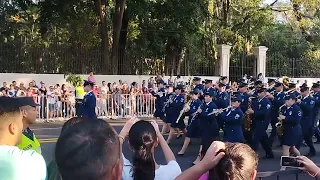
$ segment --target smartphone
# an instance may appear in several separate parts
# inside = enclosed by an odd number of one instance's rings
[[[303,167],[303,164],[298,162],[297,159],[297,157],[285,156],[281,156],[281,159],[280,166],[284,167],[288,167],[295,168]]]

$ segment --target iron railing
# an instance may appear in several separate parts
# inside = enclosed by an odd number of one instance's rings
[[[278,171],[274,171],[258,172],[256,178],[257,179],[262,180],[266,180],[270,179],[274,180],[276,178],[278,180],[282,179],[281,178],[281,177],[285,177],[285,179],[298,180],[299,180],[299,177],[303,175],[308,176],[308,179],[312,179],[312,177],[311,177],[302,171],[298,169],[289,169],[291,170]],[[318,178],[316,177],[313,179],[318,180]]]

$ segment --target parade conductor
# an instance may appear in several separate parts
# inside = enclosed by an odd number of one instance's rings
[[[92,93],[92,89],[94,85],[94,83],[87,81],[85,81],[84,84],[84,91],[86,92],[86,96],[85,94],[84,99],[82,105],[81,117],[83,117],[89,119],[96,119],[97,117],[95,110],[96,108],[96,98],[93,92]]]

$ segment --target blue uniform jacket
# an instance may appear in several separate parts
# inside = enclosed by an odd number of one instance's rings
[[[234,95],[238,95],[241,96],[242,100],[241,105],[240,103],[240,107],[242,111],[242,112],[246,112],[248,108],[248,103],[250,95],[245,92],[246,93],[235,92]]]
[[[284,92],[277,92],[274,94],[274,98],[272,102],[272,112],[271,117],[272,115],[272,121],[277,121],[278,116],[279,112],[279,108],[285,103],[285,96],[286,96]]]
[[[193,115],[198,109],[202,103],[202,101],[198,99],[197,100],[193,100],[190,105],[190,109],[188,113],[189,113],[189,117],[188,124],[190,124],[190,120],[192,119]]]
[[[204,88],[203,84],[199,84],[195,86],[194,89],[199,89],[197,90],[203,91],[204,89]]]
[[[184,100],[185,102],[184,96],[183,94],[179,94],[174,96],[173,101],[170,105],[169,103],[170,114],[167,114],[168,118],[174,122],[176,121],[179,115],[181,110],[183,109],[184,105]]]
[[[242,129],[243,119],[244,114],[243,113],[239,106],[238,108],[234,109],[233,108],[227,112],[223,112],[219,115],[219,119],[221,119],[223,120],[225,124],[224,135],[224,141],[229,142],[244,142],[244,138]]]
[[[252,109],[254,110],[253,119],[253,125],[255,136],[259,137],[260,135],[264,135],[266,130],[268,129],[268,126],[270,122],[271,102],[265,97],[261,99],[255,98],[254,98],[252,102]]]
[[[283,144],[289,146],[294,146],[298,142],[301,137],[302,133],[300,123],[302,116],[302,112],[299,106],[298,105],[294,105],[290,107],[283,106],[281,110],[282,115],[286,116],[283,122],[284,130]]]
[[[159,93],[157,93],[153,91],[151,93],[155,98],[156,96],[155,105],[155,114],[154,112],[155,117],[161,117],[165,114],[164,113],[162,110],[164,105],[165,100],[166,102],[165,90],[166,89],[162,88],[160,90],[159,88]],[[161,93],[160,95],[158,94]]]
[[[317,92],[313,95],[315,102],[315,109],[320,109],[320,93],[318,92]]]
[[[303,131],[307,131],[311,130],[309,128],[313,127],[313,110],[315,105],[315,101],[309,96],[305,97],[304,97],[299,104],[298,104],[302,111],[302,116],[301,123],[300,123],[303,130]]]
[[[83,117],[89,119],[93,119],[97,118],[96,111],[95,113],[96,103],[96,98],[92,91],[88,93],[84,96],[84,98],[81,108],[82,109],[81,112],[81,117]]]
[[[222,109],[228,107],[230,104],[230,98],[228,93],[226,92],[219,92],[218,90],[216,98],[214,101],[214,102],[217,106],[220,110],[220,108]]]
[[[214,111],[212,110],[216,110],[217,108],[216,104],[213,102],[208,102],[210,103],[205,103],[203,104],[201,109],[202,111],[199,115],[200,123],[201,137],[206,139],[219,136],[219,130],[217,120],[215,114],[208,115]]]

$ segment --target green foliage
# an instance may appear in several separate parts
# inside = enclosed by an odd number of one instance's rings
[[[66,81],[72,85],[74,87],[80,86],[83,82],[84,81],[83,77],[77,75],[71,74],[69,74],[66,80]]]
[[[218,58],[217,44],[228,44],[232,46],[232,54],[231,59],[234,66],[244,59],[249,59],[252,64],[252,46],[264,45],[268,47],[268,67],[269,75],[286,74],[293,76],[304,76],[299,68],[312,66],[310,73],[316,74],[320,63],[320,12],[319,8],[320,0],[292,0],[288,3],[280,3],[270,6],[263,5],[263,0],[166,0],[141,0],[137,1],[127,1],[120,35],[119,62],[119,74],[154,74],[158,72],[163,72],[177,74],[218,75],[214,68]],[[0,1],[0,51],[0,72],[55,73],[87,73],[93,70],[97,74],[108,73],[102,55],[106,50],[102,48],[102,31],[107,32],[109,49],[107,53],[111,52],[112,37],[114,20],[115,1],[107,0],[45,0],[41,1],[25,0],[13,0],[9,1]],[[100,1],[105,7],[103,13],[105,13],[106,29],[102,29],[97,5]]]

